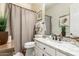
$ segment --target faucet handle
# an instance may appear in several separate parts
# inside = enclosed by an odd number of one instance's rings
[[[61,41],[61,38],[59,38],[59,41]]]

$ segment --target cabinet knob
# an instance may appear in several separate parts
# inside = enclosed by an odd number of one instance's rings
[[[45,49],[45,48],[44,47],[44,49]]]
[[[44,54],[41,55],[44,56]]]

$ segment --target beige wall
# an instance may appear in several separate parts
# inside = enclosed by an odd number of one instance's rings
[[[0,15],[3,16],[4,15],[5,7],[5,3],[0,3]]]
[[[52,6],[44,12],[46,12],[46,15],[52,16],[52,33],[56,34],[60,34],[61,30],[59,26],[59,17],[63,15],[69,14],[69,9],[70,5],[69,7],[70,4],[58,4],[54,6]],[[67,29],[67,33],[69,33],[69,29]]]
[[[70,7],[70,20],[71,18],[70,23],[70,31],[73,35],[74,36],[79,36],[79,4],[75,3],[73,4],[71,4]]]

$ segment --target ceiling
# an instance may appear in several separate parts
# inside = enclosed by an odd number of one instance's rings
[[[46,10],[52,6],[52,7],[58,4],[59,3],[47,3],[46,2],[45,7]]]

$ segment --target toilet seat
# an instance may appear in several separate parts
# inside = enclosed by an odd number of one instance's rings
[[[35,42],[28,42],[24,44],[24,47],[27,48],[31,48],[35,47]]]

